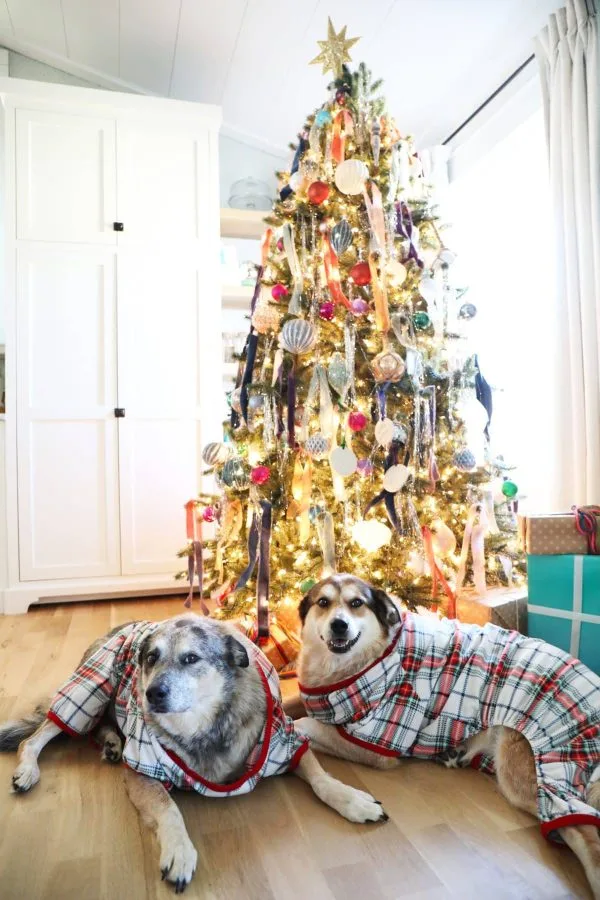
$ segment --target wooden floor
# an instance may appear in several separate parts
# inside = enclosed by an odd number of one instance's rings
[[[385,773],[324,758],[325,767],[346,781],[372,792],[384,805],[391,818],[385,825],[359,826],[348,823],[316,800],[305,785],[291,775],[266,781],[252,794],[239,799],[210,800],[189,794],[176,795],[191,837],[200,852],[199,869],[185,897],[221,900],[363,900],[473,898],[477,900],[590,898],[579,864],[568,850],[547,844],[533,819],[512,809],[497,793],[492,779],[472,771],[449,770],[424,762],[406,762],[398,771]],[[17,796],[9,792],[14,755],[0,755],[0,897],[5,900],[137,900],[168,897],[172,890],[160,881],[155,840],[140,823],[123,790],[120,768],[101,763],[96,749],[84,742],[65,739],[48,746],[41,756],[41,781],[29,795]],[[29,702],[50,694],[75,665],[87,644],[114,625],[137,618],[160,619],[182,611],[181,598],[78,604],[39,608],[19,617],[0,617],[0,721],[28,708]]]

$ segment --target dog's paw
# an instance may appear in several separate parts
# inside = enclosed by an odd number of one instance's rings
[[[16,769],[12,777],[12,791],[15,793],[24,793],[30,790],[40,780],[40,772],[39,768],[35,762],[22,762]]]
[[[376,800],[368,793],[344,784],[336,779],[330,777],[321,785],[318,794],[321,799],[348,820],[355,823],[385,822],[389,819],[380,802]]]
[[[439,756],[438,759],[446,768],[458,768],[462,767],[465,755],[465,751],[459,747],[459,748],[450,749]]]
[[[101,759],[114,764],[119,762],[122,758],[123,744],[118,734],[113,731],[107,731],[104,735],[102,748]]]
[[[194,846],[187,835],[175,831],[161,842],[161,849],[160,866],[162,880],[166,880],[174,885],[176,894],[182,893],[190,882],[196,870],[198,855]]]

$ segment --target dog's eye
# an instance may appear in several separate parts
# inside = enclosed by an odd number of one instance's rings
[[[322,608],[326,608],[329,604],[329,599],[325,597],[321,597],[317,602],[317,605]]]
[[[193,653],[188,653],[183,657],[182,661],[184,665],[190,665],[195,663],[199,661],[199,656]]]
[[[159,655],[158,651],[155,650],[148,653],[145,660],[147,665],[151,667],[155,664],[158,659]]]
[[[364,601],[360,598],[354,598],[349,602],[349,606],[352,608],[357,608],[363,605]]]

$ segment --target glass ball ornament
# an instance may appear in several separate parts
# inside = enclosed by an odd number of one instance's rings
[[[327,125],[332,119],[331,113],[326,109],[320,109],[317,113],[315,117],[316,124],[320,127]]]
[[[304,446],[307,453],[313,458],[317,459],[322,458],[329,452],[331,444],[330,439],[321,433],[319,432],[312,435],[306,441]]]
[[[340,256],[352,244],[352,230],[347,220],[342,218],[332,229],[330,238],[331,244],[337,255]]]
[[[371,273],[369,264],[363,261],[355,264],[351,269],[348,276],[359,286],[365,286],[371,282]]]
[[[373,464],[371,460],[367,458],[359,459],[357,465],[357,470],[359,474],[362,478],[366,478],[371,476],[373,472]]]
[[[221,473],[221,479],[226,486],[231,488],[241,490],[248,487],[249,477],[248,467],[245,461],[239,457],[234,457],[226,462]]]
[[[329,197],[330,189],[329,185],[322,181],[315,181],[309,185],[307,192],[308,200],[314,205],[321,205]]]
[[[231,407],[235,412],[239,414],[242,412],[241,401],[241,387],[237,387],[231,394],[230,397],[230,401]]]
[[[320,305],[319,310],[319,314],[320,318],[324,320],[329,321],[333,320],[335,313],[335,304],[331,301],[325,301]]]
[[[252,325],[257,333],[263,335],[271,332],[275,332],[279,329],[280,319],[280,313],[276,308],[268,304],[259,304],[252,315]]]
[[[203,449],[202,454],[202,458],[206,465],[213,467],[217,465],[224,464],[230,456],[230,449],[227,444],[220,442],[213,442],[206,445]]]
[[[269,480],[271,472],[269,466],[261,465],[253,468],[250,473],[250,479],[254,485],[263,485]]]
[[[358,410],[359,411],[352,411],[348,417],[348,427],[354,432],[360,432],[367,426],[368,420],[367,416],[362,411]]]
[[[449,266],[453,264],[456,259],[456,255],[453,251],[448,248],[444,247],[438,255],[438,260],[443,264]]]
[[[249,395],[248,402],[248,406],[250,410],[256,411],[262,409],[265,403],[265,398],[264,394],[260,393],[253,393]]]
[[[510,480],[505,480],[502,485],[501,491],[505,498],[510,499],[514,499],[518,492],[518,487],[516,483]]]
[[[362,315],[368,312],[370,308],[368,302],[361,298],[357,298],[351,301],[351,310],[354,315]]]
[[[331,357],[327,371],[327,375],[329,383],[336,392],[341,395],[345,390],[348,384],[349,375],[344,356],[339,352],[334,352]]]
[[[460,319],[467,320],[474,318],[477,313],[477,309],[475,305],[471,303],[465,303],[459,308],[458,316]]]
[[[319,164],[315,159],[305,156],[298,167],[304,181],[311,183],[318,180],[319,168]]]
[[[467,472],[476,469],[476,458],[470,449],[466,448],[458,449],[454,454],[453,459],[454,466],[461,471]]]
[[[377,382],[383,383],[388,382],[399,382],[405,373],[405,364],[401,356],[394,351],[390,350],[384,350],[372,359],[371,367]]]
[[[418,311],[413,314],[412,318],[413,324],[415,329],[419,331],[424,331],[428,329],[431,324],[431,320],[427,312],[422,311]]]
[[[407,429],[403,423],[397,421],[394,421],[393,441],[399,443],[406,443],[408,437],[408,433]]]
[[[365,182],[369,175],[369,170],[367,166],[363,161],[354,159],[348,159],[338,165],[334,177],[335,185],[341,193],[349,195],[360,194],[363,190]]]
[[[212,506],[208,506],[203,509],[202,516],[203,521],[210,523],[214,522],[216,518],[216,509]]]
[[[314,345],[317,339],[317,333],[314,325],[303,319],[294,319],[286,321],[281,331],[279,342],[282,348],[293,354],[302,354],[308,352]]]
[[[278,283],[273,286],[271,290],[271,294],[274,300],[278,302],[282,299],[288,296],[289,292],[287,288],[282,283]]]

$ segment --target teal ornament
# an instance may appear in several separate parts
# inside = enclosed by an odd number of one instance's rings
[[[349,379],[349,375],[344,356],[339,352],[332,353],[332,356],[327,371],[327,375],[329,383],[334,390],[339,395],[343,395],[347,388]]]
[[[514,482],[509,480],[505,480],[502,485],[502,494],[508,499],[514,499],[518,492],[518,486]]]
[[[426,312],[422,311],[418,311],[414,313],[412,318],[415,329],[419,331],[424,331],[429,328],[431,324],[431,320],[429,316]]]
[[[326,109],[322,109],[317,112],[315,119],[316,123],[320,128],[326,125],[332,120],[331,113]]]
[[[234,457],[226,462],[223,467],[221,475],[222,480],[225,485],[231,488],[241,490],[248,487],[249,481],[249,468],[245,461],[239,457]]]
[[[453,458],[453,462],[456,468],[465,472],[471,471],[476,468],[476,459],[472,451],[467,448],[464,448],[456,451]]]
[[[316,582],[314,578],[307,578],[300,583],[300,589],[303,594],[307,593],[315,586]]]
[[[352,243],[352,231],[349,224],[346,219],[341,219],[333,228],[331,232],[331,244],[338,256],[345,252]]]

